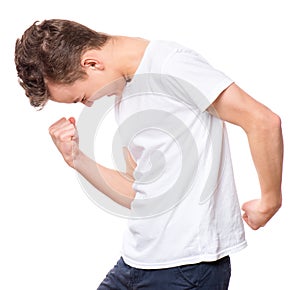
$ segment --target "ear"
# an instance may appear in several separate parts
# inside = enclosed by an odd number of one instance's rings
[[[97,53],[93,51],[86,51],[88,52],[84,53],[81,59],[81,65],[83,68],[90,69],[104,70],[104,64]]]

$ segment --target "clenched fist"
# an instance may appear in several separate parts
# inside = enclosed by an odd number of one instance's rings
[[[281,206],[281,202],[277,202],[275,207],[271,205],[275,203],[265,204],[264,205],[261,199],[256,199],[246,202],[242,207],[243,212],[244,210],[243,218],[246,223],[254,230],[256,230],[260,228],[260,227],[264,227],[267,222],[271,219]]]
[[[62,118],[49,127],[49,132],[54,143],[59,151],[62,155],[67,164],[73,168],[75,167],[74,162],[79,153],[79,142],[78,133],[75,124],[75,119],[72,117],[68,119]]]

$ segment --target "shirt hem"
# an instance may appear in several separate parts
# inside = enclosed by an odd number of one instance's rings
[[[177,260],[160,263],[142,263],[135,261],[132,259],[128,257],[123,253],[122,252],[122,257],[126,264],[127,264],[132,267],[139,269],[160,269],[176,267],[184,265],[200,263],[201,262],[210,262],[218,260],[224,257],[235,253],[242,250],[247,247],[247,242],[245,241],[240,244],[230,248],[226,249],[215,254],[207,254],[195,256]]]
[[[209,102],[209,104],[202,109],[202,112],[204,112],[208,107],[212,105],[215,100],[219,97],[221,93],[225,90],[231,85],[235,82],[231,79],[227,77],[225,77],[222,81],[217,84],[219,85],[217,85],[208,93],[207,98]]]

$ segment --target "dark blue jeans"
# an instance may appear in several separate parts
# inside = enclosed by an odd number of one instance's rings
[[[186,290],[190,289],[213,290],[227,290],[228,288],[231,274],[231,265],[229,256],[228,256],[214,262],[203,262],[196,264],[180,266],[164,269],[146,270],[133,268],[124,263],[123,259],[121,258],[112,270],[108,273],[106,277],[100,285],[97,290],[168,290]]]

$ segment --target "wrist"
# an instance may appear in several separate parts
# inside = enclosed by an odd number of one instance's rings
[[[66,163],[72,168],[76,170],[77,170],[81,167],[83,162],[84,162],[84,158],[85,156],[82,151],[78,150],[75,155],[74,153],[72,157],[72,160],[69,162]]]
[[[280,208],[282,204],[282,196],[281,192],[278,193],[266,194],[262,196],[260,209],[261,213],[265,213],[263,214],[269,213],[273,213],[277,212]]]

